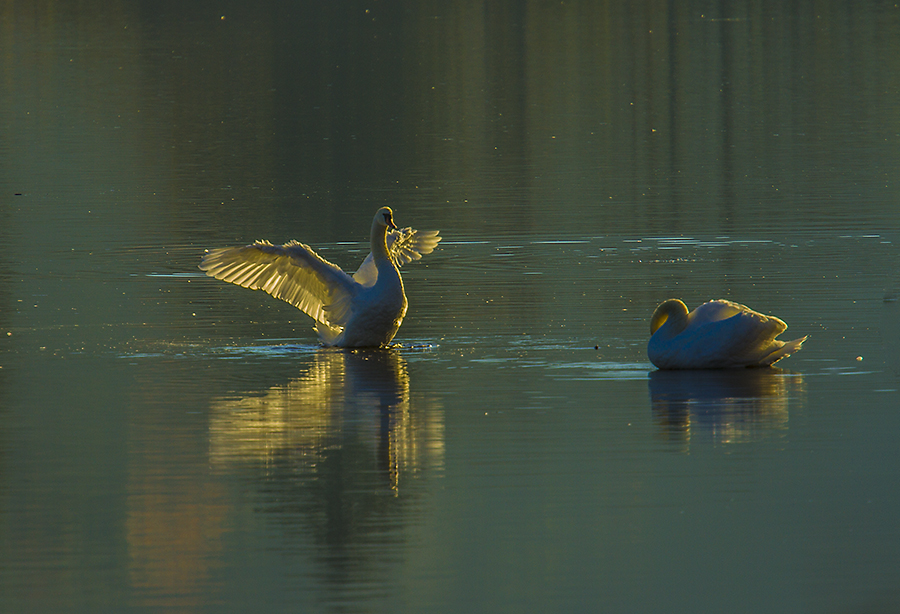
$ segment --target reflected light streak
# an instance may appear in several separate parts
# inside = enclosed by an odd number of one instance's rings
[[[402,474],[426,468],[439,469],[443,466],[443,414],[424,407],[411,409],[409,378],[405,360],[395,350],[363,350],[351,351],[322,349],[306,373],[286,384],[274,386],[263,392],[219,399],[212,403],[210,414],[210,461],[214,467],[225,470],[242,463],[258,464],[269,468],[277,455],[289,454],[301,466],[295,468],[314,473],[329,449],[343,444],[347,437],[361,437],[372,444],[373,459],[394,492],[398,491]]]
[[[777,368],[760,368],[701,371],[655,371],[650,374],[649,390],[653,414],[664,435],[689,445],[694,438],[705,433],[709,434],[714,442],[720,444],[732,444],[757,440],[769,435],[786,431],[788,427],[790,398],[805,391],[803,376],[791,374]]]

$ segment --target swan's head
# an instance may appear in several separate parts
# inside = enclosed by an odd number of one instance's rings
[[[388,207],[381,207],[376,213],[373,223],[376,226],[386,227],[397,231],[398,228],[393,221],[393,211]]]
[[[678,299],[668,299],[659,305],[654,312],[651,321],[651,336],[670,319],[684,319],[688,313],[688,309],[684,302]]]

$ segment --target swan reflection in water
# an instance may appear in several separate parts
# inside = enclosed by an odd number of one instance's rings
[[[370,350],[321,349],[304,375],[258,393],[247,393],[214,401],[210,413],[210,458],[213,466],[225,469],[238,465],[255,464],[263,466],[268,474],[290,465],[290,476],[315,475],[320,479],[333,470],[382,475],[388,487],[396,493],[400,487],[402,473],[442,467],[443,460],[443,414],[424,402],[412,412],[407,364],[398,351],[390,349]]]
[[[803,376],[774,368],[695,371],[655,371],[650,373],[649,386],[652,410],[665,435],[688,442],[696,437],[709,436],[717,443],[733,443],[751,441],[762,436],[785,431],[788,427],[790,398],[804,391]]]
[[[410,379],[406,362],[398,350],[344,350],[325,348],[318,350],[304,373],[295,379],[256,393],[244,393],[212,401],[210,416],[210,458],[212,469],[243,478],[253,493],[253,512],[276,528],[278,552],[315,561],[309,573],[337,602],[365,601],[377,595],[395,568],[385,562],[401,559],[407,526],[418,524],[426,506],[430,479],[443,470],[444,454],[443,412],[436,402],[410,393]]]

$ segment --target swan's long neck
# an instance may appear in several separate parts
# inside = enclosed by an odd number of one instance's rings
[[[371,252],[376,265],[380,268],[386,263],[393,266],[388,252],[386,239],[387,231],[387,227],[376,220],[373,223],[371,231]]]

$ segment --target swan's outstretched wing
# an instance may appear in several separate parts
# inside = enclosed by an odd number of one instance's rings
[[[386,236],[387,247],[392,260],[399,266],[420,259],[424,255],[431,253],[442,239],[439,235],[439,231],[418,231],[408,227],[403,229],[389,231]],[[374,256],[370,253],[353,276],[355,281],[365,286],[372,286],[377,280],[377,269],[374,263]]]
[[[207,275],[254,290],[259,289],[298,308],[319,322],[330,326],[343,325],[326,307],[336,302],[346,303],[357,287],[356,282],[339,267],[323,259],[306,245],[293,241],[278,247],[266,241],[257,241],[251,245],[233,248],[223,248],[211,250],[205,255],[199,266]]]
[[[420,231],[410,228],[406,228],[389,232],[387,238],[387,246],[390,254],[398,266],[420,259],[424,255],[431,253],[442,239],[439,235],[439,231]]]

